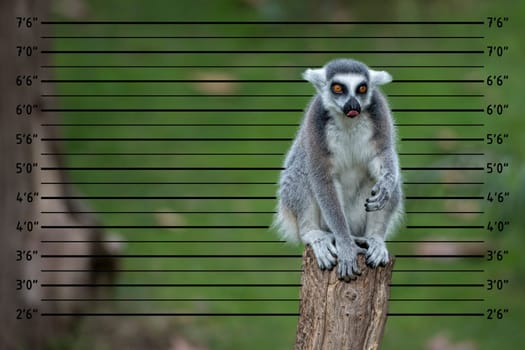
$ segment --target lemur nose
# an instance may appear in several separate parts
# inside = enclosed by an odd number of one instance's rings
[[[344,106],[343,111],[347,116],[352,118],[355,117],[360,114],[361,110],[361,109],[360,105],[358,101],[355,97],[351,97]]]

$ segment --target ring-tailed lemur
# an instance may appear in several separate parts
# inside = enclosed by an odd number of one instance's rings
[[[278,194],[279,200],[275,223],[284,239],[291,241],[300,241],[311,246],[321,269],[330,269],[337,264],[339,277],[346,280],[352,279],[360,273],[356,260],[357,253],[365,253],[367,263],[373,267],[384,264],[390,259],[384,240],[402,214],[402,197],[399,164],[395,148],[395,131],[389,105],[377,86],[391,82],[393,78],[386,72],[373,70],[360,62],[348,59],[335,59],[319,69],[307,69],[302,76],[314,85],[317,91],[307,110],[297,135],[287,155],[281,175]]]

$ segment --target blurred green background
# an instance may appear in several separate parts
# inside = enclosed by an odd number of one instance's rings
[[[510,134],[502,145],[488,145],[484,142],[399,142],[402,167],[484,166],[489,162],[508,162],[511,168],[496,176],[477,171],[404,172],[406,196],[487,196],[488,192],[511,192],[502,204],[471,200],[407,200],[407,216],[393,240],[486,240],[487,244],[388,243],[391,254],[485,254],[487,249],[507,249],[511,252],[501,262],[489,263],[482,259],[397,259],[393,283],[486,283],[486,279],[509,279],[509,284],[496,293],[482,288],[392,288],[392,299],[481,298],[485,301],[445,302],[390,302],[390,313],[485,313],[488,308],[509,308],[503,320],[488,320],[483,317],[389,317],[382,349],[519,349],[523,343],[521,327],[525,320],[525,261],[519,250],[523,247],[525,221],[520,212],[524,199],[524,142],[521,138],[519,112],[525,106],[518,86],[522,73],[525,3],[512,1],[380,1],[354,2],[248,0],[175,2],[131,0],[124,2],[90,1],[55,1],[55,20],[119,20],[142,21],[204,20],[223,21],[394,21],[486,21],[488,16],[510,16],[501,29],[485,25],[104,25],[53,26],[52,36],[102,36],[98,39],[53,38],[51,48],[57,50],[408,50],[486,50],[488,45],[509,45],[509,50],[502,57],[474,54],[350,54],[371,66],[388,70],[396,80],[421,79],[484,80],[491,74],[510,76],[500,88],[482,83],[393,83],[384,87],[393,109],[485,109],[488,104],[509,104],[502,116],[488,116],[483,113],[395,112],[397,124],[482,123],[485,127],[398,126],[399,137],[485,138],[488,133]],[[57,349],[176,348],[173,338],[180,335],[197,349],[291,349],[295,335],[296,317],[192,317],[86,318],[75,332],[51,345]],[[90,66],[82,68],[53,68],[55,79],[162,79],[217,80],[298,79],[306,67],[317,67],[342,54],[55,54],[53,66]],[[141,95],[124,97],[65,96],[53,98],[60,108],[215,109],[304,109],[314,89],[307,83],[230,83],[116,83],[54,84],[54,93],[74,95]],[[214,138],[293,138],[301,112],[132,112],[110,113],[62,112],[64,138]],[[68,141],[66,145],[68,167],[279,167],[290,141],[156,141],[152,142]],[[278,171],[73,171],[69,174],[80,192],[88,196],[274,196]],[[98,212],[104,225],[228,225],[269,226],[275,200],[187,200],[91,200],[90,205]],[[122,287],[111,290],[111,298],[184,298],[292,299],[277,301],[143,301],[97,302],[92,307],[99,312],[298,313],[298,287],[227,287],[205,288]],[[117,283],[249,283],[300,284],[300,258],[150,259],[122,259],[120,268],[131,270],[286,270],[279,272],[122,272]],[[302,248],[279,243],[273,232],[265,229],[114,229],[123,240],[234,240],[238,243],[126,243],[124,254],[301,254]],[[468,229],[449,230],[407,229],[406,225],[486,225],[497,219],[511,222],[502,233]],[[485,273],[407,273],[406,269],[483,269]],[[483,152],[485,156],[409,155],[413,153]],[[418,39],[399,36],[473,36],[477,39]],[[474,211],[482,214],[410,214],[414,211]],[[430,185],[417,182],[470,182],[486,182],[482,185]],[[253,184],[178,184],[173,182],[213,182],[249,182]],[[439,94],[447,97],[403,97],[407,94]],[[194,124],[245,124],[240,126],[199,126]],[[161,36],[174,38],[121,38],[127,36]],[[250,155],[212,155],[208,153],[255,153]],[[317,39],[311,36],[341,36],[347,38]],[[233,36],[227,39],[202,38],[198,36]],[[257,126],[249,124],[287,124],[279,126]],[[205,153],[209,155],[183,155],[179,153]],[[484,95],[480,97],[461,97],[457,95]],[[284,39],[276,36],[306,36]],[[265,97],[231,95],[276,95]],[[221,213],[245,211],[249,214]]]

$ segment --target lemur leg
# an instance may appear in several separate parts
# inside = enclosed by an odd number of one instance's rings
[[[401,192],[399,188],[396,188],[393,192],[386,205],[381,210],[369,211],[366,212],[366,227],[364,237],[356,237],[356,242],[367,246],[366,258],[367,264],[373,267],[380,265],[385,265],[389,260],[389,254],[385,243],[385,239],[398,221],[401,214],[401,206],[400,202]]]
[[[320,269],[330,269],[337,264],[337,251],[334,244],[335,238],[332,233],[321,229],[320,220],[320,211],[318,205],[313,201],[310,202],[306,209],[298,219],[299,229],[301,239],[305,244],[309,244],[312,248]]]

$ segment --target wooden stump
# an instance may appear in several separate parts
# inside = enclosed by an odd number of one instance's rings
[[[335,268],[330,271],[323,271],[319,269],[311,247],[306,247],[303,257],[303,266],[300,311],[294,350],[379,350],[386,321],[391,278],[394,261],[393,257],[386,266],[372,269],[366,266],[364,255],[359,255],[358,260],[362,275],[349,283],[339,280]]]

